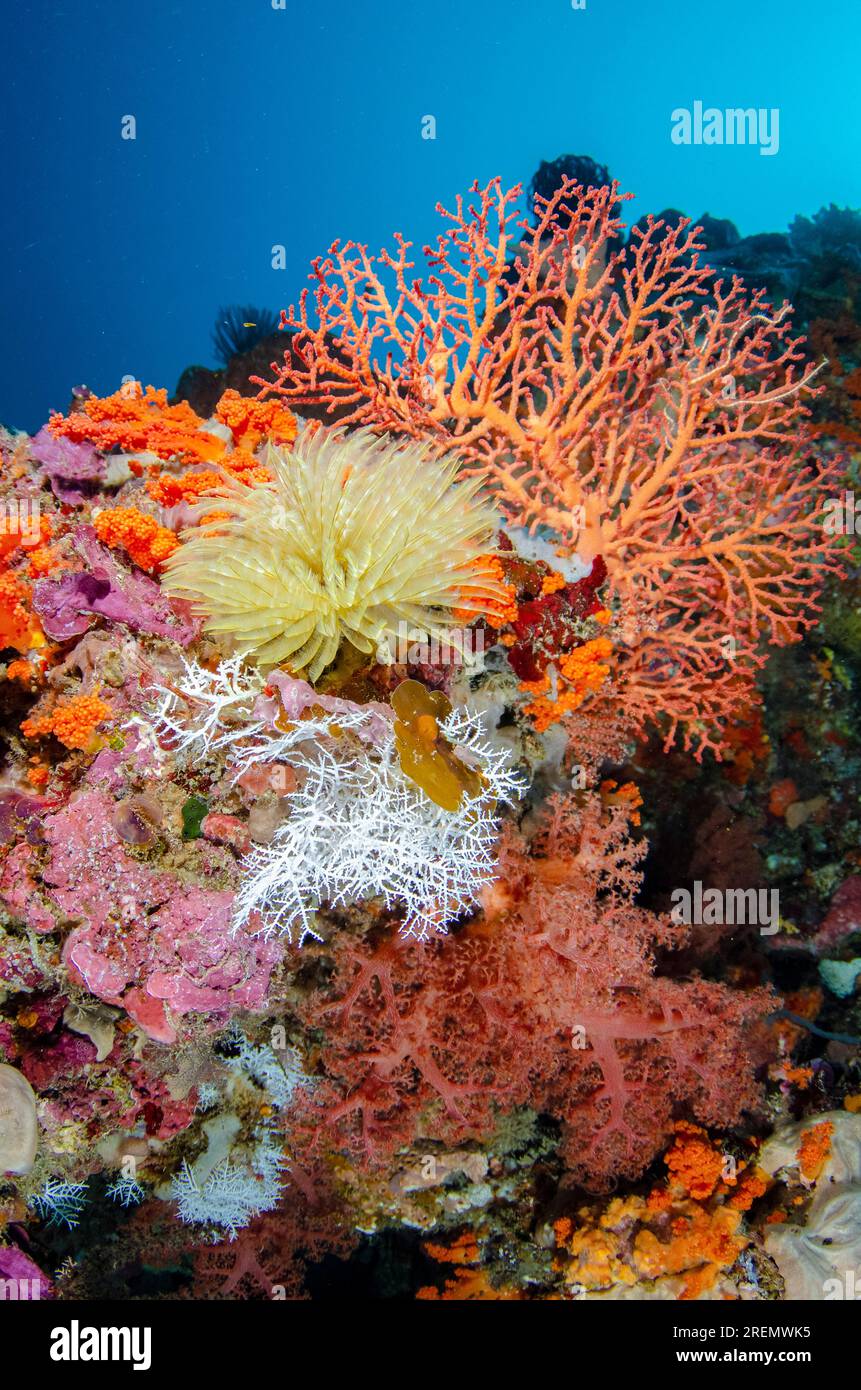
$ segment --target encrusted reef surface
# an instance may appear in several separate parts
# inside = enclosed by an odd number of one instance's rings
[[[861,655],[854,517],[861,370],[858,215],[831,208],[779,238],[745,240],[711,217],[701,231],[673,212],[623,228],[623,195],[576,162],[524,199],[495,180],[447,212],[430,278],[413,280],[409,243],[378,259],[342,241],[315,267],[316,290],[217,373],[187,372],[178,396],[133,381],[102,398],[83,388],[35,434],[0,437],[0,720],[0,1280],[39,1282],[43,1298],[265,1298],[361,1295],[429,1299],[781,1299],[838,1297],[861,1262],[861,1007],[861,755],[854,705]]]

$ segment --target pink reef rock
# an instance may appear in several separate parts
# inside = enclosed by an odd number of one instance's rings
[[[277,691],[277,696],[265,694],[258,697],[254,707],[255,717],[263,720],[273,729],[279,716],[285,715],[290,720],[298,720],[308,707],[317,706],[331,714],[353,714],[360,712],[365,718],[365,724],[356,731],[358,736],[374,744],[380,744],[390,736],[394,716],[390,706],[377,701],[369,701],[360,705],[350,700],[323,694],[315,690],[308,682],[295,678],[280,670],[273,670],[268,677],[268,689]]]
[[[125,625],[135,632],[173,639],[186,647],[198,633],[198,625],[179,601],[171,602],[154,581],[139,571],[133,572],[121,565],[109,549],[99,543],[92,527],[80,527],[75,539],[75,547],[88,569],[63,574],[60,578],[39,580],[34,587],[33,605],[41,620],[45,633],[54,640],[62,641],[85,633],[97,616]]]
[[[12,789],[0,792],[0,844],[7,844],[23,835],[31,845],[39,843],[41,836],[39,822],[49,803],[43,798]]]
[[[22,990],[32,991],[43,983],[43,975],[39,966],[34,960],[26,938],[17,939],[0,932],[0,983],[13,993]],[[0,1055],[4,1047],[2,1029],[0,1029]]]
[[[80,1073],[82,1069],[96,1059],[96,1046],[87,1038],[63,1031],[55,1042],[43,1045],[27,1053],[22,1060],[21,1070],[36,1091],[43,1092],[52,1089],[65,1078]]]
[[[34,436],[30,449],[31,456],[41,465],[50,482],[53,493],[62,502],[68,505],[77,505],[93,497],[104,477],[106,464],[105,460],[92,445],[55,437],[46,425]]]
[[[204,837],[216,843],[229,844],[241,854],[246,854],[252,845],[247,823],[235,816],[222,813],[209,813],[201,823],[201,831]]]
[[[102,787],[118,796],[129,787],[130,782],[137,784],[148,777],[160,776],[159,750],[155,742],[147,742],[135,728],[126,724],[122,730],[123,746],[120,750],[108,746],[100,750],[84,775],[83,781],[87,787]]]
[[[170,875],[157,872],[129,856],[112,822],[115,802],[98,791],[88,791],[75,799],[55,815],[44,820],[44,833],[51,855],[42,877],[50,888],[52,901],[68,919],[85,918],[88,932],[102,932],[110,922],[119,942],[124,939],[120,934],[169,897],[175,886]]]
[[[89,791],[43,823],[50,856],[42,877],[50,890],[50,899],[63,917],[80,920],[66,939],[62,957],[72,979],[108,1004],[120,1005],[153,1040],[168,1044],[178,1038],[174,1020],[188,1013],[205,1014],[215,1027],[238,1010],[264,1007],[269,979],[284,947],[246,932],[231,933],[233,893],[183,885],[171,874],[159,873],[129,855],[114,823],[116,804],[100,791]]]
[[[148,993],[167,1002],[175,1013],[202,1012],[223,1017],[242,1008],[252,1010],[264,1007],[271,973],[283,953],[283,945],[244,932],[230,933],[233,893],[192,888],[177,894],[152,918],[154,970],[147,983]]]
[[[812,941],[817,952],[824,953],[838,946],[843,940],[854,932],[861,932],[861,874],[856,874],[845,880],[835,892],[831,901],[828,912],[818,931]]]
[[[22,1251],[15,1245],[2,1245],[0,1249],[0,1279],[7,1281],[14,1281],[18,1288],[19,1300],[28,1300],[53,1298],[53,1285],[36,1264]]]
[[[0,901],[12,917],[22,921],[36,932],[42,934],[54,931],[57,925],[56,919],[42,899],[36,879],[39,867],[37,853],[31,845],[22,842],[14,846],[5,857],[0,868]]]

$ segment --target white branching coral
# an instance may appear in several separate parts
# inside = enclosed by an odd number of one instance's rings
[[[146,1190],[135,1178],[127,1174],[122,1174],[109,1185],[106,1190],[106,1196],[125,1208],[140,1204],[146,1196]]]
[[[196,1109],[203,1113],[210,1111],[218,1104],[221,1098],[221,1092],[216,1084],[209,1082],[200,1082],[197,1088],[197,1102]]]
[[[497,803],[513,801],[519,793],[519,779],[508,767],[507,755],[492,748],[483,738],[480,721],[461,709],[440,725],[441,733],[480,771],[483,784],[479,795],[465,795],[454,813],[437,806],[401,769],[392,727],[375,743],[359,725],[358,738],[347,735],[357,724],[344,715],[315,717],[279,737],[255,740],[247,762],[286,761],[300,774],[300,786],[288,798],[290,813],[269,845],[256,846],[245,859],[245,874],[237,896],[236,921],[243,924],[259,914],[264,931],[303,939],[315,935],[315,912],[324,902],[337,906],[380,897],[389,909],[404,909],[403,933],[420,939],[443,930],[456,916],[476,908],[482,888],[496,876]]]
[[[277,1049],[264,1045],[254,1045],[238,1028],[232,1036],[238,1048],[236,1055],[227,1059],[227,1067],[235,1073],[250,1080],[266,1093],[267,1097],[278,1110],[287,1108],[298,1085],[307,1083],[308,1079],[303,1071],[299,1054],[294,1048],[285,1046]]]
[[[40,1217],[47,1221],[49,1225],[64,1225],[71,1230],[79,1224],[80,1214],[86,1202],[87,1190],[87,1182],[73,1183],[57,1178],[50,1178],[43,1186],[41,1190],[31,1198],[30,1203]]]
[[[264,727],[262,723],[254,721],[250,713],[251,704],[262,688],[262,678],[257,671],[243,669],[242,659],[236,656],[220,663],[214,671],[183,657],[183,672],[171,685],[158,684],[152,689],[156,699],[153,715],[159,733],[170,738],[176,753],[199,755],[229,746],[232,742]]]
[[[184,1223],[205,1225],[226,1232],[231,1239],[256,1216],[275,1207],[282,1193],[284,1158],[270,1142],[265,1141],[258,1146],[252,1166],[242,1166],[224,1158],[202,1179],[184,1159],[181,1170],[171,1178],[170,1197],[178,1203],[178,1215]]]
[[[165,565],[164,587],[190,600],[210,633],[225,639],[265,669],[285,662],[314,679],[334,660],[343,637],[364,653],[372,652],[403,623],[444,640],[458,609],[479,613],[500,600],[500,585],[490,560],[496,518],[475,480],[458,481],[459,459],[438,457],[431,445],[378,436],[364,429],[350,433],[323,428],[304,431],[288,453],[269,446],[262,461],[272,470],[273,481],[248,483],[227,476],[219,486],[217,522],[195,526]]]
[[[336,907],[380,897],[389,909],[404,911],[403,933],[420,939],[443,930],[456,917],[475,908],[484,886],[495,878],[499,804],[512,802],[521,794],[521,779],[509,766],[509,755],[486,740],[480,718],[460,707],[439,722],[439,733],[473,774],[477,789],[465,790],[457,809],[443,809],[404,771],[397,745],[394,713],[389,706],[374,702],[363,705],[316,693],[309,684],[275,672],[264,697],[240,699],[235,665],[221,676],[188,664],[187,675],[172,687],[170,705],[164,695],[153,717],[158,730],[169,733],[180,748],[227,752],[235,779],[263,764],[288,765],[297,784],[283,799],[288,814],[269,844],[254,846],[243,861],[244,872],[235,905],[235,923],[302,941],[316,932],[316,912],[325,902]],[[217,719],[203,694],[207,680],[238,692]]]

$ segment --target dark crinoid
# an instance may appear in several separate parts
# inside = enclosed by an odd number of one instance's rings
[[[251,350],[256,344],[276,331],[279,323],[278,315],[270,310],[247,305],[241,306],[234,305],[219,309],[212,334],[213,345],[217,359],[226,365],[235,357]]]
[[[609,184],[611,180],[607,166],[600,164],[589,156],[565,154],[553,161],[542,160],[529,185],[529,204],[531,209],[537,194],[549,200],[557,191],[566,177],[573,178],[576,182],[585,186],[599,187]]]

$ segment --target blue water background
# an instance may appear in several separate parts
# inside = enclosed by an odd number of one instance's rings
[[[125,374],[173,389],[181,370],[193,361],[214,365],[209,333],[219,304],[256,303],[278,309],[297,297],[312,258],[337,237],[390,245],[396,228],[421,245],[436,234],[435,201],[449,202],[476,178],[527,182],[540,161],[566,152],[593,155],[636,196],[630,217],[669,206],[731,218],[743,233],[785,229],[795,212],[810,214],[829,201],[861,207],[858,82],[861,30],[859,0],[725,0],[710,7],[677,0],[588,0],[584,11],[567,0],[316,0],[184,3],[63,0],[11,6],[3,25],[2,120],[3,178],[0,422],[35,431],[51,407],[66,409],[72,385],[84,382],[100,394],[116,389]],[[676,146],[670,141],[670,111],[698,100],[719,107],[780,108],[780,150],[771,158],[745,147]],[[286,270],[270,267],[274,244],[286,246]],[[422,140],[422,117],[436,119],[436,140]],[[136,140],[120,138],[126,115],[136,117]]]

